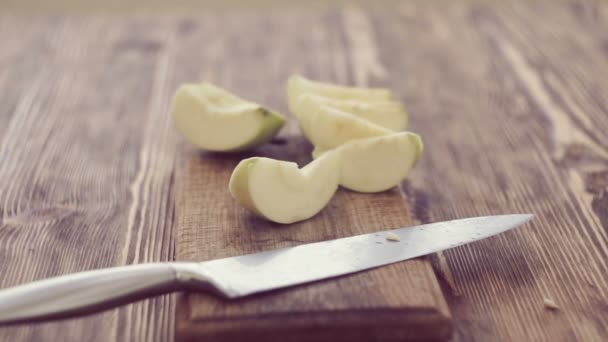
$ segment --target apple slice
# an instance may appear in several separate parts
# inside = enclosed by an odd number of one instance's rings
[[[245,150],[258,146],[272,139],[284,124],[285,120],[283,116],[267,109],[255,103],[244,100],[220,88],[208,83],[200,84],[187,84],[180,86],[173,99],[172,106],[172,114],[175,127],[186,140],[199,147],[208,150],[229,152]]]
[[[325,106],[331,107],[367,120],[375,124],[394,131],[402,131],[406,129],[408,116],[401,103],[394,101],[370,101],[348,100],[339,100],[312,94],[304,94],[299,97],[299,100],[296,104],[293,112],[297,117],[301,117],[312,111],[319,111],[318,107]]]
[[[229,188],[232,195],[240,204],[254,213],[271,221],[286,224],[308,219],[322,210],[328,203],[337,189],[340,175],[340,154],[329,151],[299,170],[296,163],[261,157],[255,157],[242,160],[233,171],[230,179]]]
[[[289,78],[287,86],[287,91],[289,108],[294,114],[297,103],[301,95],[310,93],[339,100],[354,100],[362,102],[371,101],[389,101],[393,95],[389,89],[381,88],[370,88],[350,87],[315,81],[310,80],[298,75],[294,75]]]
[[[295,115],[304,135],[310,140],[312,144],[321,149],[326,150],[336,147],[350,140],[365,138],[393,133],[393,131],[354,115],[329,106],[320,104],[309,96],[305,95],[300,97],[297,105],[301,110],[302,115]]]
[[[340,152],[342,160],[341,165],[340,185],[351,190],[361,192],[378,192],[387,190],[397,185],[406,178],[410,171],[419,159],[423,150],[423,144],[419,135],[409,132],[399,132],[383,136],[351,141],[329,152]],[[326,152],[316,147],[313,153],[313,158],[322,158]]]

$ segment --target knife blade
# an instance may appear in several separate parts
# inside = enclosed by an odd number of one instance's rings
[[[0,324],[8,324],[70,317],[92,313],[148,297],[179,290],[205,291],[229,298],[236,298],[362,271],[452,248],[504,232],[521,225],[530,220],[534,216],[529,214],[517,214],[469,218],[395,229],[284,248],[246,255],[195,263],[182,262],[142,264],[82,272],[43,280],[0,291]]]

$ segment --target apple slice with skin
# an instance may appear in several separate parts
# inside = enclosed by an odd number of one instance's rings
[[[387,190],[400,184],[407,176],[421,156],[423,149],[423,144],[419,135],[409,132],[399,132],[382,136],[350,141],[329,152],[337,152],[341,154],[342,161],[341,166],[340,185],[351,190],[361,192],[378,192]],[[316,148],[313,152],[313,158],[321,158],[327,153],[320,149]]]
[[[277,223],[287,224],[307,219],[315,215],[323,209],[328,203],[337,189],[340,175],[340,154],[329,151],[300,169],[294,162],[283,161],[262,157],[255,157],[242,160],[234,170],[231,176],[229,186],[230,192],[237,202],[257,215]]]
[[[207,83],[200,84],[187,84],[180,86],[173,98],[172,105],[172,114],[175,127],[186,140],[200,148],[213,151],[232,152],[253,148],[266,142],[273,138],[285,123],[284,117],[263,107],[258,104],[241,99],[223,89]]]
[[[293,75],[288,79],[287,90],[289,108],[294,114],[297,103],[301,95],[310,93],[334,99],[343,100],[354,100],[362,102],[369,101],[389,101],[392,97],[392,93],[389,89],[383,88],[366,88],[342,86],[338,85],[310,80],[298,75]]]
[[[402,131],[406,129],[407,125],[408,116],[401,103],[394,101],[385,101],[381,100],[377,101],[341,100],[334,99],[312,94],[302,94],[293,111],[297,117],[301,117],[312,111],[316,111],[319,109],[314,107],[328,106],[354,115],[367,120],[375,124],[394,131]]]
[[[303,115],[296,115],[296,118],[305,137],[309,139],[313,145],[321,149],[326,150],[336,147],[350,140],[378,136],[393,133],[393,131],[351,114],[326,105],[320,105],[308,96],[302,96],[298,102],[297,106],[302,110]]]

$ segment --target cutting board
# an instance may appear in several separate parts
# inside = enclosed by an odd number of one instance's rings
[[[421,258],[360,273],[235,300],[226,300],[200,293],[182,293],[178,299],[176,328],[177,340],[234,341],[254,340],[267,341],[366,341],[443,340],[449,338],[451,331],[450,315],[430,262]],[[175,174],[176,259],[182,261],[203,261],[359,234],[414,224],[407,198],[399,188],[377,194],[363,194],[340,189],[327,207],[312,219],[289,225],[277,224],[255,217],[236,203],[229,193],[228,184],[232,170],[240,160],[255,155],[299,162],[300,167],[310,160],[311,145],[301,137],[295,125],[290,123],[280,138],[254,151],[243,154],[222,154],[197,151],[184,145],[181,151]]]

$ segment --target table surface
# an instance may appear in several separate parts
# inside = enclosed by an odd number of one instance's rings
[[[0,279],[0,288],[50,276],[95,268],[174,259],[172,178],[181,141],[172,128],[167,110],[172,92],[183,82],[208,80],[282,111],[286,109],[283,80],[296,71],[317,79],[364,86],[379,85],[392,88],[411,114],[411,129],[423,135],[426,149],[422,161],[403,186],[418,222],[429,222],[472,216],[531,211],[537,218],[525,228],[430,256],[453,317],[456,341],[514,340],[597,341],[608,340],[608,5],[601,1],[546,1],[500,3],[473,1],[427,4],[411,1],[398,6],[297,9],[292,8],[231,10],[212,12],[118,15],[0,15]],[[139,341],[173,340],[175,296],[168,295],[80,319],[0,329],[0,340]],[[544,301],[552,300],[559,308],[549,310]]]

